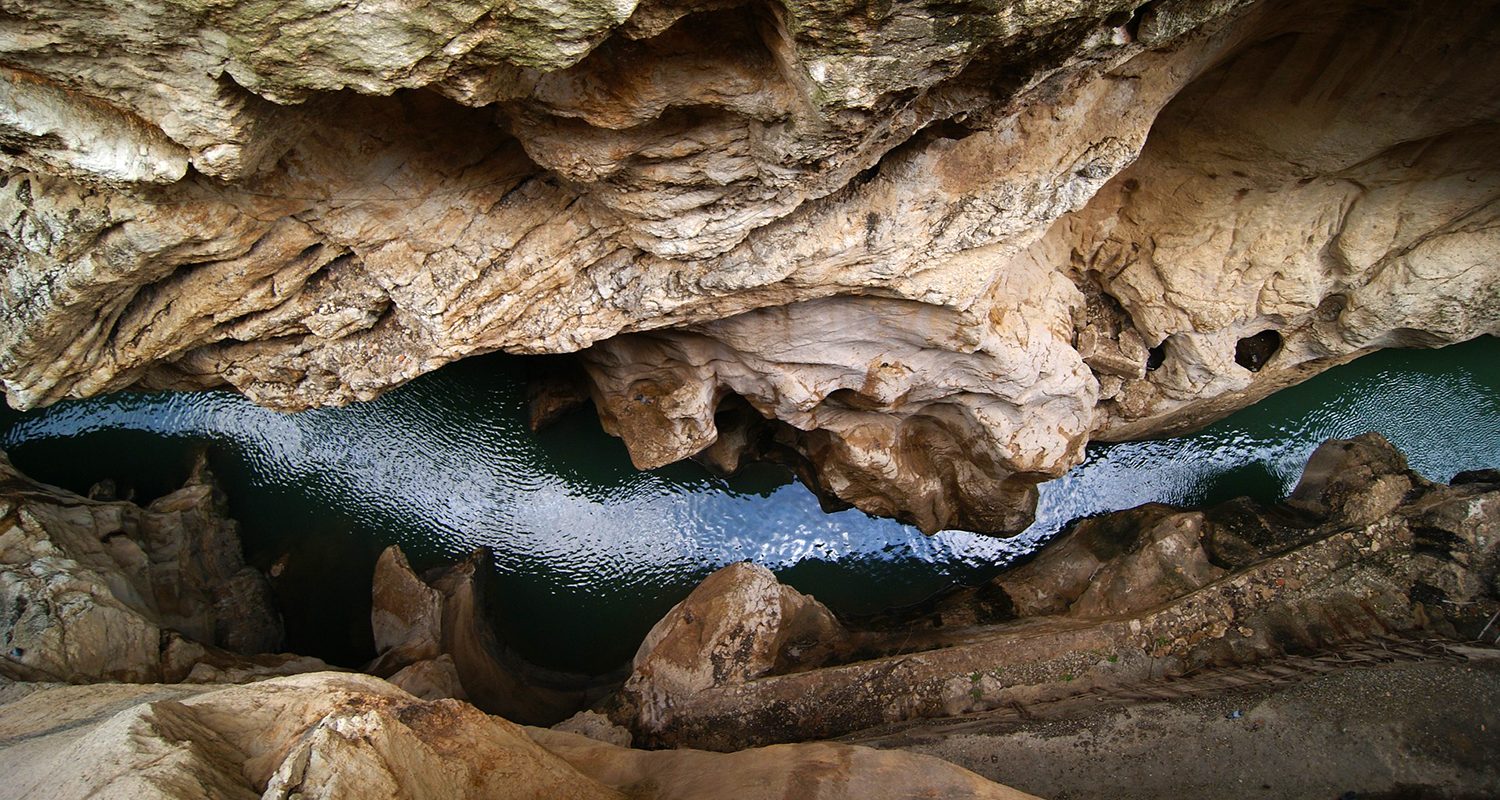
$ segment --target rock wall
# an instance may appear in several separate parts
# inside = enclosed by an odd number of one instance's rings
[[[1153,504],[1082,521],[1031,561],[982,585],[821,638],[826,645],[813,659],[788,666],[769,643],[795,640],[793,618],[767,619],[761,584],[771,578],[740,567],[712,577],[680,606],[702,612],[694,627],[665,621],[647,638],[610,716],[632,730],[637,746],[736,748],[757,744],[842,736],[883,726],[898,728],[925,719],[996,715],[1024,719],[1056,706],[1095,707],[1105,701],[1188,696],[1196,680],[1207,695],[1261,682],[1328,671],[1329,666],[1452,656],[1460,662],[1469,643],[1484,640],[1473,658],[1494,660],[1495,619],[1500,613],[1500,472],[1461,473],[1449,487],[1428,482],[1408,469],[1401,454],[1377,434],[1328,441],[1313,454],[1295,493],[1286,503],[1263,506],[1243,498],[1200,511]],[[714,669],[718,653],[753,653],[744,671]],[[681,663],[684,652],[695,652],[698,681],[661,679],[694,671]]]
[[[1170,431],[1200,423],[1375,346],[1448,343],[1500,330],[1495,278],[1499,48],[1496,4],[1259,0],[1053,0],[1015,4],[531,0],[503,5],[467,0],[397,10],[377,3],[89,3],[0,4],[0,383],[16,408],[126,388],[232,386],[265,405],[288,409],[365,399],[457,358],[486,351],[583,352],[601,417],[646,468],[715,448],[714,461],[784,457],[828,497],[934,529],[1018,530],[1029,520],[1035,481],[1075,464],[1087,441]]]
[[[127,501],[86,498],[27,479],[0,453],[0,674],[18,680],[66,682],[196,680],[232,681],[256,675],[327,667],[318,659],[268,655],[280,647],[283,631],[265,577],[243,563],[236,523],[226,516],[226,503],[201,457],[187,485],[142,507]]]

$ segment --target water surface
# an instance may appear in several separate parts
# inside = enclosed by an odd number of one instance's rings
[[[108,477],[145,499],[169,491],[183,480],[195,448],[206,447],[240,522],[249,560],[263,568],[285,555],[285,570],[276,583],[285,607],[305,612],[288,617],[288,648],[355,666],[369,654],[368,580],[375,555],[387,544],[400,543],[419,567],[461,557],[482,544],[495,552],[503,636],[527,657],[552,667],[599,672],[627,659],[648,627],[710,571],[735,560],[752,559],[841,612],[860,613],[913,603],[950,585],[982,581],[1075,518],[1152,501],[1197,504],[1247,494],[1270,500],[1290,491],[1308,454],[1321,440],[1377,429],[1406,451],[1418,472],[1443,481],[1459,470],[1500,466],[1500,342],[1487,338],[1438,351],[1385,351],[1330,371],[1188,437],[1090,447],[1087,463],[1042,488],[1037,524],[1018,537],[1004,540],[955,530],[926,538],[913,528],[853,511],[824,514],[811,494],[779,469],[761,465],[725,480],[688,462],[642,473],[631,467],[622,443],[603,433],[590,413],[578,413],[538,435],[526,430],[523,383],[527,360],[503,355],[467,358],[368,403],[282,416],[226,392],[111,395],[21,414],[0,410],[0,442],[21,470],[79,492]]]

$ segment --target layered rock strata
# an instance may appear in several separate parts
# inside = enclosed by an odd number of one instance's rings
[[[1463,642],[1494,632],[1493,618],[1500,613],[1500,473],[1461,474],[1450,487],[1431,483],[1409,471],[1400,453],[1377,434],[1354,439],[1329,441],[1315,452],[1295,493],[1285,504],[1263,507],[1243,499],[1198,512],[1154,504],[1080,523],[1026,566],[875,628],[844,633],[814,661],[777,671],[774,651],[757,656],[752,674],[714,672],[712,652],[761,652],[779,633],[730,621],[761,618],[760,603],[742,611],[730,602],[737,597],[764,597],[768,592],[738,589],[763,582],[749,570],[737,569],[738,581],[712,580],[683,607],[723,609],[720,619],[699,619],[695,626],[661,625],[643,647],[619,703],[609,709],[616,721],[633,729],[636,744],[732,749],[752,744],[830,737],[908,720],[1023,709],[1071,698],[1134,692],[1156,681],[1346,648],[1392,636]],[[699,674],[718,677],[712,684],[652,681],[655,662],[701,641],[712,646],[699,659]],[[644,682],[655,692],[630,691]],[[1376,650],[1400,652],[1400,643]]]
[[[236,523],[225,515],[225,501],[201,457],[185,486],[142,507],[127,501],[92,500],[23,477],[0,453],[0,668],[0,674],[16,680],[73,682],[114,681],[232,681],[258,675],[326,668],[318,659],[272,655],[281,645],[282,625],[264,576],[243,564]]]
[[[680,799],[727,796],[770,799],[792,796],[837,799],[931,797],[1016,800],[1031,798],[933,757],[833,743],[788,745],[724,754],[687,750],[654,753],[634,751],[572,734],[521,727],[456,700],[421,701],[375,677],[316,673],[230,688],[135,685],[71,687],[13,685],[0,688],[0,754],[8,768],[0,797],[99,798],[375,798],[408,797],[480,798]]]
[[[1074,464],[1088,439],[1130,437],[1194,425],[1375,346],[1441,344],[1499,331],[1494,230],[1500,44],[1494,3],[1056,0],[1011,4],[773,2],[464,2],[395,8],[365,4],[92,3],[6,2],[0,27],[0,382],[17,408],[133,387],[233,386],[258,402],[285,410],[367,398],[461,356],[490,351],[584,353],[601,417],[647,468],[717,447],[719,464],[748,455],[789,458],[827,496],[932,528],[1016,529],[1028,522],[1035,481]],[[726,410],[775,423],[746,427]]]

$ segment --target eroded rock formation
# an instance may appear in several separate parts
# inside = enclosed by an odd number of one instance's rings
[[[467,699],[482,710],[525,724],[550,724],[566,718],[602,694],[608,681],[546,670],[527,663],[500,641],[490,611],[489,587],[494,560],[492,552],[481,547],[462,562],[418,577],[397,545],[389,546],[378,558],[373,579],[372,626],[378,656],[365,670],[425,699],[454,698]]]
[[[454,359],[482,351],[584,352],[601,417],[646,468],[719,446],[720,464],[746,454],[791,458],[824,494],[923,526],[1015,531],[1029,520],[1034,481],[1074,464],[1088,439],[1127,437],[1191,426],[1375,346],[1448,343],[1500,330],[1495,213],[1500,31],[1495,3],[1057,0],[1006,4],[534,0],[393,8],[362,3],[92,3],[6,2],[0,27],[0,375],[9,403],[22,408],[129,387],[234,386],[258,402],[285,410],[367,398]],[[721,438],[720,406],[735,395],[738,413],[776,421]]]
[[[142,507],[126,501],[93,500],[26,479],[0,454],[0,676],[33,681],[89,682],[111,680],[140,682],[185,680],[231,682],[253,676],[327,668],[319,659],[272,655],[281,645],[282,621],[273,606],[265,577],[243,563],[236,523],[225,515],[226,503],[201,457],[185,486]]]
[[[1031,562],[978,589],[964,590],[918,611],[843,636],[850,648],[797,668],[724,675],[710,685],[678,683],[610,711],[635,733],[635,744],[733,749],[746,745],[829,737],[909,720],[1029,709],[1076,698],[1138,693],[1169,679],[1266,662],[1295,674],[1286,659],[1365,647],[1377,655],[1403,652],[1402,636],[1460,644],[1477,639],[1500,611],[1500,475],[1492,471],[1460,475],[1450,487],[1431,483],[1408,470],[1401,454],[1377,434],[1331,441],[1316,450],[1294,495],[1285,503],[1264,507],[1243,499],[1197,512],[1154,504],[1082,522]],[[714,652],[748,651],[776,634],[731,624],[742,615],[728,600],[756,594],[718,591],[723,618],[698,620],[699,629],[726,632],[710,639]],[[639,656],[627,688],[650,677],[648,660]],[[712,655],[703,652],[698,659],[700,674],[714,676]],[[1245,684],[1231,680],[1208,689]]]
[[[933,757],[833,743],[788,745],[724,754],[687,750],[654,753],[634,751],[568,733],[524,728],[455,700],[421,701],[377,678],[317,672],[235,688],[103,685],[80,687],[17,685],[0,688],[0,756],[8,766],[0,797],[263,798],[376,798],[409,797],[617,800],[628,797],[673,800],[710,797],[777,798],[803,796],[836,799],[935,797],[1013,800],[1032,798]]]

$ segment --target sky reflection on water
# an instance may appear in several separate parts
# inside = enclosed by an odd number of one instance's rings
[[[495,551],[508,637],[525,653],[555,666],[600,670],[626,658],[648,626],[710,570],[744,558],[763,564],[840,611],[863,612],[915,602],[955,582],[977,582],[1052,535],[1071,519],[1149,502],[1205,503],[1246,493],[1270,499],[1291,489],[1310,450],[1326,438],[1379,430],[1408,453],[1416,470],[1443,481],[1459,470],[1500,465],[1500,342],[1490,338],[1438,351],[1387,351],[1336,369],[1188,437],[1090,447],[1086,463],[1042,487],[1036,524],[1010,540],[951,530],[929,538],[907,526],[852,511],[824,514],[811,494],[779,470],[762,466],[725,480],[688,463],[640,473],[630,465],[622,444],[604,434],[590,414],[577,414],[539,435],[526,431],[518,360],[498,355],[459,362],[367,404],[286,415],[264,410],[231,393],[125,394],[63,403],[27,414],[0,413],[0,443],[21,467],[40,478],[78,490],[106,476],[159,493],[180,480],[191,448],[207,442],[254,561],[264,565],[285,551],[306,562],[304,593],[318,594],[331,615],[341,607],[333,593],[368,584],[368,560],[387,543],[401,543],[420,564],[463,556],[481,544]],[[291,636],[326,642],[364,634],[289,623]],[[339,556],[334,541],[358,542],[355,553]],[[336,578],[340,563],[356,574]]]

